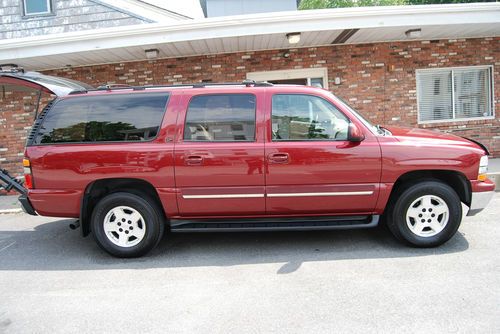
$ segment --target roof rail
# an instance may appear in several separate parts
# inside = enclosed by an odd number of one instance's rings
[[[132,86],[125,84],[110,84],[102,85],[93,90],[81,91],[74,91],[70,93],[70,95],[79,94],[85,93],[89,91],[100,91],[104,90],[108,91],[123,90],[144,90],[154,88],[175,88],[179,87],[196,88],[201,88],[213,86],[233,86],[260,87],[269,87],[274,85],[268,82],[264,82],[251,80],[245,80],[241,82],[225,83],[220,83],[204,82],[188,84],[161,85],[136,86]]]
[[[129,88],[133,87],[127,84],[104,84],[106,85],[101,85],[97,87],[97,90],[111,90],[117,88]]]

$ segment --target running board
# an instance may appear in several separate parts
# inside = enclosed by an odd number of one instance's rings
[[[225,219],[214,220],[210,219],[198,219],[186,220],[174,219],[170,221],[170,227],[172,232],[227,232],[250,231],[283,231],[306,230],[321,230],[344,229],[358,229],[374,227],[378,225],[379,219],[378,215],[370,216],[340,216],[318,217],[284,218],[268,218],[246,219],[233,219],[229,220]]]

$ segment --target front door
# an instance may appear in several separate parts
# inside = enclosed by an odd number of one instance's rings
[[[175,148],[175,173],[179,214],[183,217],[204,217],[265,214],[264,157],[264,128],[257,125],[264,123],[258,118],[262,117],[263,99],[259,94],[252,94],[243,88],[236,89],[231,93],[213,93],[207,94],[205,90],[192,90],[185,100],[185,105],[177,123],[179,128]]]
[[[379,190],[378,186],[380,178],[381,158],[379,146],[375,136],[367,134],[366,140],[359,143],[352,143],[347,140],[349,120],[327,97],[292,93],[277,93],[269,96],[271,113],[270,118],[265,151],[267,172],[266,179],[266,206],[268,214],[370,214],[374,209]]]

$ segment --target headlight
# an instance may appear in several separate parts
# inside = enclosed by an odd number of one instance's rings
[[[478,180],[483,181],[485,181],[487,177],[488,165],[488,155],[487,157],[486,155],[481,157],[479,167],[478,176]]]

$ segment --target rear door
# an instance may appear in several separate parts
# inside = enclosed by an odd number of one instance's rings
[[[184,100],[184,108],[178,118],[178,128],[175,147],[175,175],[178,203],[180,216],[187,217],[253,215],[265,213],[264,182],[264,128],[262,127],[263,89],[255,90],[248,88],[231,89],[230,93],[205,88],[189,90]]]
[[[65,96],[75,91],[85,91],[91,89],[95,89],[91,86],[81,82],[69,79],[45,75],[37,72],[32,72],[22,73],[24,72],[10,73],[0,72],[0,85],[5,86],[21,86],[41,90],[47,93],[56,95],[60,97]]]

